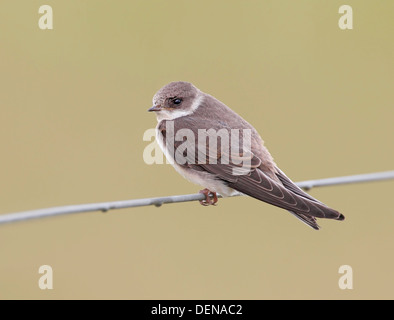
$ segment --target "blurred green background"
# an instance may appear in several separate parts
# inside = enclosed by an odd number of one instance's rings
[[[280,167],[295,181],[389,170],[394,169],[394,89],[394,1],[388,1],[212,1],[71,1],[1,0],[0,7],[0,135],[1,156],[0,177],[1,213],[64,205],[192,193],[202,189],[185,180],[168,165],[146,165],[141,157],[147,143],[142,140],[143,133],[156,125],[155,116],[147,112],[154,92],[170,81],[184,80],[217,97],[255,126]],[[0,226],[0,299],[7,299],[120,299],[321,299],[394,298],[394,242],[393,181],[312,189],[311,194],[346,215],[346,222],[321,221],[322,231],[316,232],[302,224],[285,211],[248,198],[221,199],[218,206],[206,208],[196,203],[188,203],[66,216]],[[338,268],[345,264],[353,266],[355,289],[342,291],[338,286]],[[353,6],[354,30],[343,31],[338,28],[338,8],[344,4]],[[53,266],[54,290],[38,289],[38,267],[45,264]],[[38,8],[45,4],[52,5],[54,30],[40,30]]]

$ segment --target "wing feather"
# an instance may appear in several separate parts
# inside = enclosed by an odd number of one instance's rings
[[[212,174],[232,188],[242,193],[257,199],[287,210],[314,229],[319,229],[315,217],[340,220],[344,220],[344,216],[337,211],[328,207],[305,192],[293,183],[274,163],[271,156],[264,146],[262,141],[255,130],[248,123],[242,123],[247,128],[252,128],[252,150],[241,150],[237,153],[233,153],[231,148],[222,150],[220,143],[214,153],[209,152],[209,144],[204,143],[201,148],[201,141],[192,140],[174,141],[170,149],[176,150],[182,143],[186,162],[178,165],[197,171],[205,171]],[[193,128],[194,136],[198,136],[196,122],[188,117],[184,117],[175,122],[175,132],[182,128]],[[204,119],[205,128],[223,129],[230,130],[230,126],[224,128],[221,121],[213,119]],[[161,130],[164,140],[166,134],[165,130]],[[231,161],[223,163],[223,158]],[[205,159],[200,163],[199,159]],[[244,162],[238,160],[249,160]]]

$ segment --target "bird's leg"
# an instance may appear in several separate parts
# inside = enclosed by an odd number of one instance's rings
[[[218,198],[216,192],[212,192],[208,189],[206,188],[198,192],[205,195],[205,199],[199,201],[201,205],[205,206],[214,205],[218,202]]]

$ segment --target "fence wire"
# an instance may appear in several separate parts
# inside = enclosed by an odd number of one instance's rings
[[[99,211],[105,212],[110,210],[137,207],[148,206],[152,205],[159,207],[164,204],[186,202],[204,200],[205,196],[199,193],[195,194],[179,195],[153,198],[149,198],[99,203],[72,205],[33,210],[0,215],[0,224],[10,223],[15,222],[54,216]],[[296,183],[299,187],[308,190],[317,187],[329,186],[387,180],[394,179],[394,171],[383,172],[346,176],[304,181]],[[222,198],[219,194],[218,197]]]

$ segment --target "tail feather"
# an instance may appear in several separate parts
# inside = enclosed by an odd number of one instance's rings
[[[315,217],[290,211],[288,211],[292,214],[297,218],[307,225],[314,229],[315,230],[319,230],[320,228],[320,226],[318,225]]]
[[[330,208],[320,201],[314,198],[300,188],[283,173],[280,169],[276,167],[277,172],[276,175],[279,180],[285,188],[306,199],[310,200],[319,206],[320,210],[324,210],[325,218],[337,220],[341,221],[345,220],[345,216],[334,209]],[[304,221],[306,215],[293,212],[289,211],[301,220],[310,225],[310,224]],[[307,216],[307,220],[311,218],[311,216]],[[299,215],[303,216],[302,219]],[[317,227],[319,226],[315,223]]]

